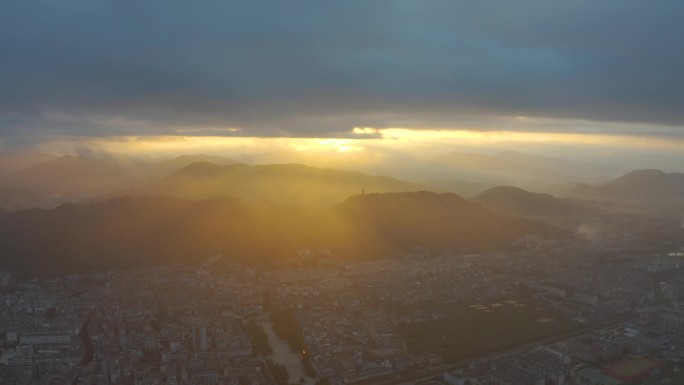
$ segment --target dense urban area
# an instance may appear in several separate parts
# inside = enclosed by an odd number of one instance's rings
[[[397,258],[349,263],[338,262],[327,250],[300,250],[301,266],[280,266],[267,270],[236,264],[216,255],[195,266],[173,265],[93,272],[52,278],[28,279],[2,273],[0,384],[130,384],[134,385],[209,384],[263,385],[270,384],[471,384],[504,385],[662,383],[684,380],[680,370],[684,352],[684,311],[679,306],[684,295],[684,252],[674,241],[668,247],[616,237],[606,241],[554,240],[526,237],[520,251],[483,254],[436,253],[420,249]]]
[[[402,0],[196,1],[0,0],[0,385],[684,385],[684,1],[539,1],[420,1]]]

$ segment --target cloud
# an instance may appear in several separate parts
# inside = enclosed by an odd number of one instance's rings
[[[502,1],[389,0],[303,1],[115,1],[93,0],[32,1],[8,0],[0,5],[2,59],[0,69],[0,136],[45,135],[172,135],[178,132],[219,132],[228,136],[277,136],[332,137],[349,135],[350,128],[403,126],[426,127],[457,125],[490,117],[526,116],[540,118],[644,124],[635,129],[649,135],[652,126],[672,126],[669,135],[681,135],[684,122],[684,55],[679,38],[684,35],[684,2],[669,0],[647,3],[635,0],[549,2],[544,0]],[[597,124],[590,131],[618,130],[614,126]],[[556,129],[573,132],[575,125]]]

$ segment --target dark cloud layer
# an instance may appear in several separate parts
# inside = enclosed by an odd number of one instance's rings
[[[642,0],[504,1],[405,0],[283,1],[5,0],[0,5],[0,135],[108,135],[173,134],[186,127],[242,127],[236,135],[334,136],[356,125],[431,125],[458,122],[461,116],[516,115],[684,126],[684,22],[684,2],[679,0],[646,2]]]

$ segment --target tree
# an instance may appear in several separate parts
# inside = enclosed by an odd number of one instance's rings
[[[263,329],[262,326],[258,324],[255,321],[251,320],[245,326],[255,345],[258,352],[263,356],[270,356],[273,352],[268,341],[268,336]]]
[[[273,378],[278,385],[288,385],[288,381],[290,377],[288,372],[286,368],[282,365],[275,363],[272,359],[268,359],[266,363],[269,370]]]
[[[279,312],[272,312],[270,317],[275,333],[288,344],[288,346],[293,353],[299,353],[303,351],[305,347],[305,343],[303,334],[299,325],[290,311],[281,311]]]

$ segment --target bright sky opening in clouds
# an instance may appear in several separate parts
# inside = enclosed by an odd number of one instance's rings
[[[655,151],[678,152],[684,147],[684,140],[676,138],[640,136],[550,132],[489,131],[455,129],[361,128],[357,127],[350,130],[354,138],[297,138],[275,137],[180,136],[104,137],[98,138],[76,137],[51,138],[36,147],[43,151],[61,154],[88,154],[109,153],[115,155],[155,157],[202,153],[231,156],[260,154],[289,151],[318,157],[355,156],[361,159],[379,156],[388,151],[404,153],[424,158],[453,151],[492,152],[518,149],[550,155],[564,148],[570,157],[575,149],[582,147],[594,153],[594,160],[607,159],[613,162],[628,151],[651,152]]]
[[[506,1],[423,1],[393,0],[214,2],[137,2],[92,0],[30,1],[11,0],[0,3],[0,45],[7,60],[0,60],[0,142],[4,151],[34,146],[77,151],[95,147],[121,153],[163,154],[197,152],[242,151],[246,154],[274,151],[324,152],[361,157],[382,149],[434,153],[464,147],[479,151],[520,150],[577,157],[610,155],[617,161],[630,160],[636,152],[655,166],[675,167],[682,158],[664,159],[681,149],[684,136],[684,54],[679,37],[684,35],[684,2],[671,0],[648,2],[629,0],[548,2],[540,0]]]

